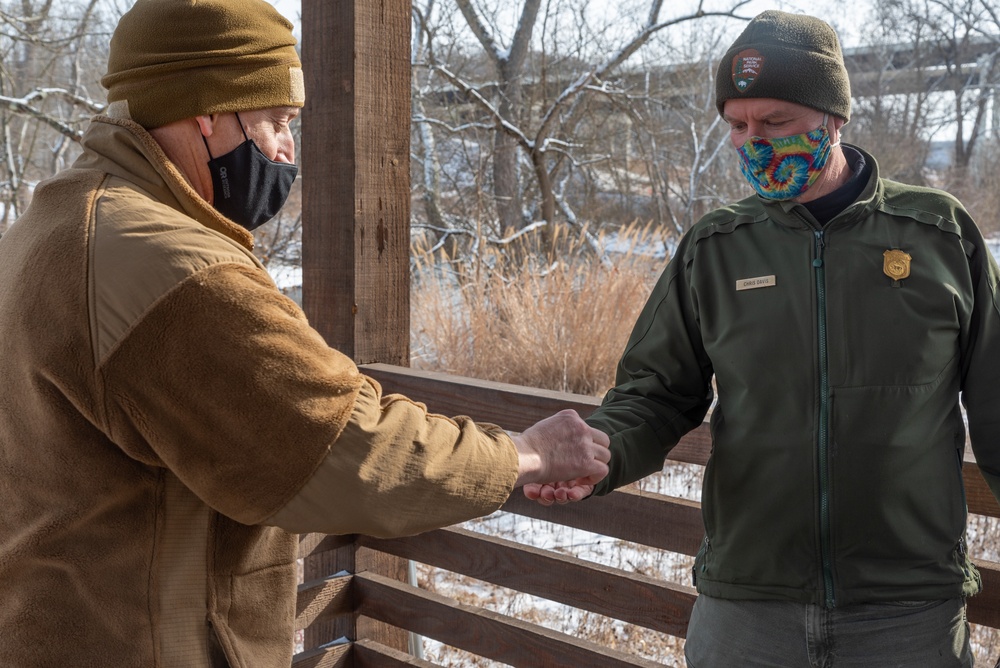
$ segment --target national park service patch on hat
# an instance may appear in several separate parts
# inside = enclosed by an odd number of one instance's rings
[[[741,93],[747,92],[760,75],[764,64],[764,58],[762,54],[755,49],[746,49],[739,52],[733,57],[732,64],[732,79],[737,90]]]

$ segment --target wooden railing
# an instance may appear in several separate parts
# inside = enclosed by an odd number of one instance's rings
[[[410,632],[513,666],[655,666],[659,664],[487,610],[466,605],[405,583],[405,560],[411,560],[683,638],[696,594],[695,589],[454,527],[407,538],[384,540],[362,537],[303,536],[300,553],[306,560],[307,582],[300,587],[296,628],[306,629],[306,650],[295,656],[294,667],[434,666],[403,651]],[[704,533],[698,502],[626,489],[581,503],[543,507],[516,494],[503,506],[506,511],[686,555],[696,554]],[[434,413],[470,415],[517,432],[563,408],[573,408],[586,416],[600,403],[596,399],[373,364],[364,370],[391,391],[422,399]],[[985,591],[969,600],[968,613],[970,622],[1000,629],[1000,564],[977,559]],[[963,470],[970,512],[1000,518],[1000,509],[973,461],[967,461]],[[711,445],[706,424],[686,437],[670,454],[671,460],[704,465]]]

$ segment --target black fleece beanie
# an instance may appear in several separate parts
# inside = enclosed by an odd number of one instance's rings
[[[798,103],[849,120],[851,103],[850,84],[837,35],[830,25],[815,17],[768,10],[755,17],[731,46],[719,64],[716,81],[716,103],[720,115],[727,100],[745,98],[772,98]]]

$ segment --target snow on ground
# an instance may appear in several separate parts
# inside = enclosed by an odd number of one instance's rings
[[[665,666],[683,666],[683,640],[569,606],[419,564],[417,571],[421,586],[459,601],[537,624],[547,628],[659,662]],[[693,558],[535,519],[498,511],[490,516],[465,523],[463,527],[469,530],[514,541],[524,545],[550,550],[621,570],[690,586]],[[700,466],[669,463],[661,474],[651,476],[638,484],[641,490],[696,500],[700,497]],[[423,642],[424,657],[443,666],[482,666],[492,668],[503,664],[476,657],[426,638]]]

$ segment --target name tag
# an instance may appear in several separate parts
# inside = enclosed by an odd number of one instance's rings
[[[736,280],[736,291],[768,287],[772,287],[776,285],[776,275],[768,275],[770,276],[765,276]]]

